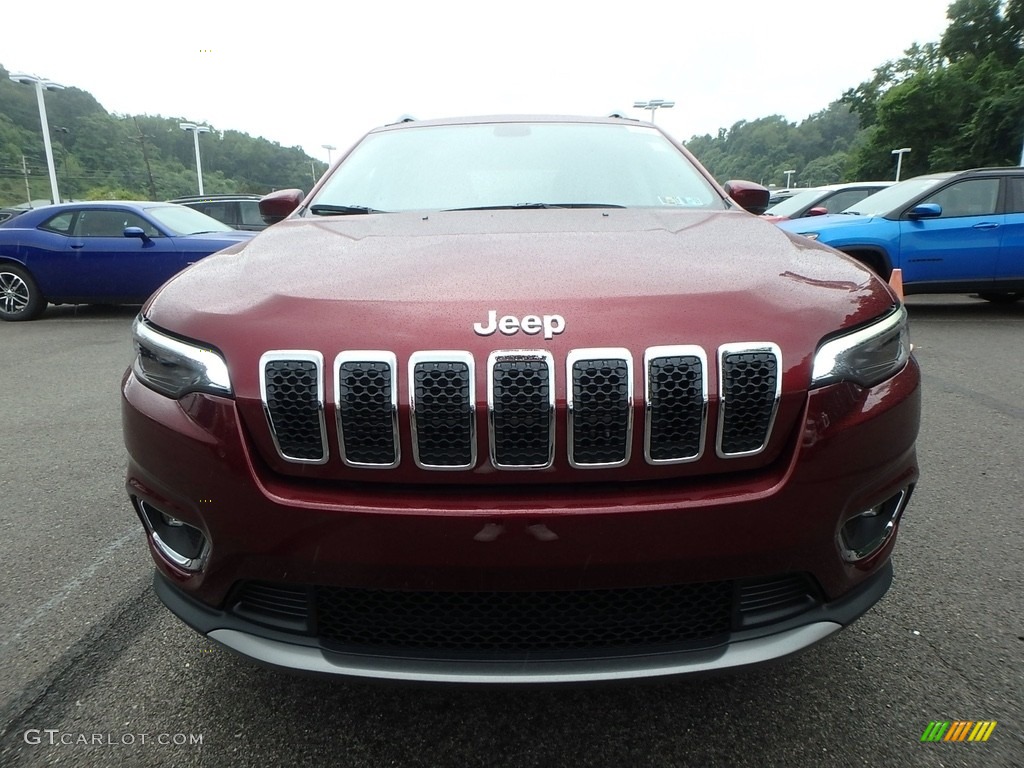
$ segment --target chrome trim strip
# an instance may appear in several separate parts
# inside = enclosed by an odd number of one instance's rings
[[[491,352],[488,358],[486,371],[487,379],[487,395],[490,464],[497,469],[514,471],[521,470],[537,470],[548,469],[553,465],[555,446],[555,393],[556,377],[553,354],[545,350],[500,350]],[[517,465],[502,464],[497,460],[495,438],[494,383],[493,372],[496,363],[510,360],[530,361],[542,360],[547,364],[549,380],[548,389],[548,460],[543,464]]]
[[[718,371],[719,405],[716,444],[717,455],[721,458],[737,458],[756,455],[764,451],[770,441],[780,400],[783,374],[782,352],[779,346],[770,342],[745,342],[725,344],[718,348]],[[766,430],[764,440],[759,448],[748,451],[729,453],[723,451],[722,442],[728,406],[725,390],[725,355],[737,353],[769,353],[775,356],[777,369],[776,382],[773,405]]]
[[[645,399],[645,433],[644,448],[646,461],[652,465],[663,465],[696,462],[703,456],[706,440],[708,405],[709,400],[708,385],[709,378],[707,354],[702,347],[696,345],[653,346],[644,351]],[[702,391],[702,408],[698,450],[695,455],[669,459],[655,459],[651,457],[652,412],[653,408],[651,399],[652,383],[650,376],[650,365],[654,360],[665,357],[683,357],[685,356],[699,357],[702,369],[701,383]]]
[[[408,389],[410,409],[409,418],[413,456],[416,466],[422,469],[441,471],[453,471],[471,469],[477,465],[476,392],[476,374],[474,360],[471,352],[452,350],[415,351],[410,357],[408,363]],[[422,462],[420,458],[416,406],[415,368],[418,363],[446,362],[465,363],[468,368],[470,411],[470,462],[462,465],[433,465]]]
[[[566,372],[565,376],[567,419],[567,453],[570,467],[582,469],[595,469],[621,467],[630,462],[633,434],[633,408],[634,404],[633,367],[633,359],[631,353],[626,348],[584,348],[570,351],[566,358]],[[573,393],[573,367],[576,362],[597,359],[620,359],[625,361],[627,370],[627,417],[624,459],[614,462],[590,463],[580,463],[575,460],[574,449],[575,407]]]
[[[324,411],[324,358],[320,352],[312,350],[273,350],[262,354],[259,363],[259,378],[261,399],[274,445],[281,458],[291,463],[321,465],[326,464],[329,459],[329,452]],[[308,459],[289,456],[282,450],[270,411],[267,398],[266,375],[266,363],[281,361],[313,362],[317,371],[317,404],[322,455],[321,459]]]
[[[339,450],[342,461],[347,466],[355,468],[390,469],[399,466],[401,458],[400,436],[398,414],[398,395],[399,381],[397,359],[393,352],[378,350],[347,350],[340,353],[335,357],[332,370],[334,378],[334,401]],[[344,436],[344,426],[341,414],[341,380],[340,367],[347,362],[369,362],[384,363],[389,367],[391,376],[391,410],[392,436],[395,460],[387,464],[350,461],[346,454]]]
[[[325,652],[317,648],[292,644],[257,636],[234,629],[214,629],[207,634],[210,639],[242,655],[273,666],[321,674],[415,682],[495,684],[575,683],[653,678],[744,667],[783,658],[809,647],[842,628],[834,621],[819,621],[775,634],[733,643],[723,648],[700,651],[657,654],[635,657],[556,661],[468,662],[464,663],[395,657],[389,658]]]

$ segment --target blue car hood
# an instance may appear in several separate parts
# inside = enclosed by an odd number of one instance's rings
[[[838,213],[815,217],[807,217],[777,222],[777,226],[787,231],[799,234],[837,229],[843,227],[859,227],[875,223],[879,217],[871,215],[859,215]]]

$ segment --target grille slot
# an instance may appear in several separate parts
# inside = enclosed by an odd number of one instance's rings
[[[289,462],[319,464],[327,463],[328,455],[323,408],[323,357],[319,352],[300,350],[283,350],[265,353],[260,360],[261,375],[260,380],[262,401],[275,446],[280,456]]]
[[[414,353],[410,358],[411,429],[415,462],[420,468],[456,470],[472,468],[476,463],[475,396],[475,373],[472,356],[468,352],[429,351]]]
[[[554,368],[552,355],[544,351],[493,352],[488,359],[488,395],[491,461],[495,467],[505,469],[540,469],[550,467],[554,457]]]
[[[739,605],[741,624],[746,627],[775,622],[803,612],[812,608],[819,603],[815,586],[809,577],[803,574],[790,574],[780,576],[741,582],[739,590]]]
[[[736,591],[734,582],[720,582],[641,588],[563,591],[495,592],[425,592],[316,587],[317,631],[321,638],[355,650],[449,652],[464,657],[487,657],[503,653],[548,652],[634,648],[638,650],[667,645],[705,647],[719,643],[732,627]]]
[[[632,405],[633,401],[632,358],[627,349],[575,349],[567,356],[567,399],[569,431],[569,461],[571,466],[580,468],[621,466],[629,461],[632,435]]]
[[[769,440],[781,392],[781,351],[776,345],[765,343],[725,345],[719,349],[720,405],[718,432],[718,454],[722,457],[732,457],[754,455],[764,450]]]
[[[389,468],[397,466],[400,458],[397,405],[396,358],[393,353],[380,351],[351,351],[339,354],[335,361],[335,401],[341,454],[345,464],[352,467]]]
[[[703,453],[705,437],[707,404],[707,359],[703,349],[695,346],[651,347],[645,353],[646,388],[645,451],[648,462],[652,464],[663,464],[696,461]]]
[[[309,590],[306,586],[255,582],[247,582],[240,591],[232,609],[236,613],[244,617],[263,624],[299,631],[307,631],[310,609]]]

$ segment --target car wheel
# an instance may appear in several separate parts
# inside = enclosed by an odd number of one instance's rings
[[[46,306],[46,302],[29,272],[21,266],[5,263],[0,265],[0,319],[7,321],[18,321],[35,319],[41,315]]]
[[[987,301],[998,304],[1010,304],[1024,298],[1024,292],[979,292],[979,297]]]

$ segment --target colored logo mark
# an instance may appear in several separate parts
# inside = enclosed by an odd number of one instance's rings
[[[964,741],[977,742],[987,741],[997,725],[997,721],[931,721],[919,740],[923,742],[960,742]]]

